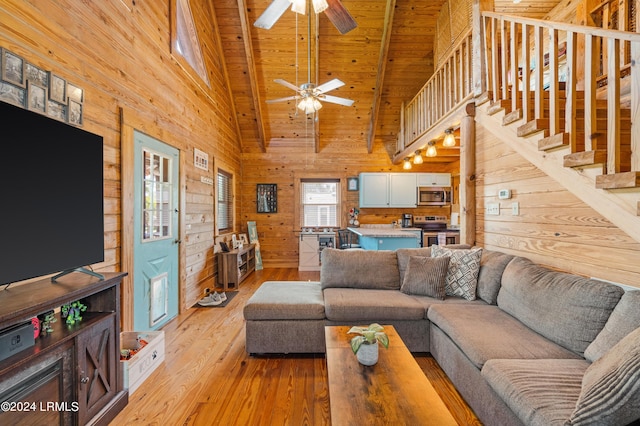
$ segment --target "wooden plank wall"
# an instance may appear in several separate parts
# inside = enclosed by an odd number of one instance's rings
[[[556,182],[501,142],[478,123],[476,131],[477,138],[476,159],[476,198],[477,223],[476,244],[483,247],[525,257],[553,268],[582,275],[640,287],[640,245]],[[488,216],[485,212],[486,203],[500,203],[500,216]],[[499,189],[511,189],[512,195],[511,200],[498,200]],[[519,202],[519,216],[512,216],[511,207],[512,202]]]
[[[49,70],[85,89],[84,129],[104,136],[105,216],[105,262],[94,266],[96,270],[119,271],[122,265],[121,252],[122,209],[121,196],[120,107],[130,112],[152,134],[162,135],[163,141],[178,148],[182,155],[181,186],[185,189],[181,201],[184,210],[181,214],[182,263],[180,310],[190,307],[201,297],[203,287],[212,287],[214,278],[213,201],[213,187],[200,182],[201,175],[214,179],[213,164],[220,160],[229,165],[240,176],[239,146],[224,74],[224,65],[216,35],[210,2],[191,2],[209,75],[210,87],[184,69],[171,53],[170,1],[137,2],[130,0],[82,2],[73,0],[40,1],[6,0],[0,3],[0,44],[45,70]],[[193,148],[208,152],[210,162],[209,172],[193,167]]]

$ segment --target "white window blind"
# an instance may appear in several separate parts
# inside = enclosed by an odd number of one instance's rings
[[[337,214],[340,210],[339,202],[340,198],[339,190],[340,184],[340,180],[301,180],[301,223],[303,227],[339,227]]]
[[[228,232],[233,230],[233,206],[232,175],[222,170],[218,170],[217,183],[217,188],[218,198],[217,202],[218,208],[218,219],[217,224],[218,232],[221,233]]]

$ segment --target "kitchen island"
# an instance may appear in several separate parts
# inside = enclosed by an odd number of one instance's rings
[[[399,248],[416,248],[420,247],[421,241],[421,229],[415,228],[377,227],[367,227],[363,226],[358,228],[349,227],[348,230],[358,235],[361,248],[368,250],[395,250]]]

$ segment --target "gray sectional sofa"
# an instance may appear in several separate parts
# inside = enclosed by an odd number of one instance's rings
[[[456,282],[469,282],[469,274],[476,280],[473,287],[463,289],[461,296],[442,295],[431,287],[445,279],[432,265],[448,261],[432,259],[431,248],[377,251],[324,250],[320,282],[264,282],[245,305],[246,349],[251,354],[324,352],[324,325],[365,325],[372,322],[393,325],[411,352],[430,352],[483,423],[487,425],[624,425],[640,420],[640,291],[627,291],[616,285],[547,269],[524,258],[466,246],[434,247],[435,256],[450,258],[445,268],[447,293],[457,295]],[[459,259],[471,260],[465,269],[460,266]],[[473,257],[480,263],[474,270]],[[427,287],[420,287],[422,276]]]

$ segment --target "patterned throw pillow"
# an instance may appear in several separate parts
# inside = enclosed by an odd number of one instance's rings
[[[476,291],[482,253],[482,248],[462,249],[451,249],[437,245],[431,246],[432,257],[441,257],[445,256],[450,257],[449,265],[445,283],[445,291],[447,295],[454,296],[460,296],[467,300],[476,300]]]
[[[445,281],[448,270],[450,258],[446,257],[442,257],[436,258],[420,256],[410,256],[407,268],[401,288],[402,292],[407,294],[428,296],[444,300],[445,296]]]
[[[626,425],[640,418],[640,327],[622,339],[605,354],[587,368],[582,381],[582,388],[576,407],[569,420],[566,424],[575,425]]]

